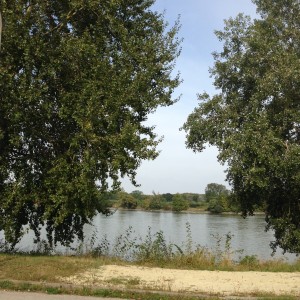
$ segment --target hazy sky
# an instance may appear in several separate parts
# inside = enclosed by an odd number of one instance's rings
[[[183,39],[182,52],[177,61],[176,70],[180,72],[183,83],[179,86],[174,94],[174,98],[181,94],[181,100],[172,106],[158,109],[156,113],[149,117],[149,124],[156,125],[156,133],[165,138],[158,148],[161,152],[158,158],[153,161],[144,161],[138,170],[137,181],[141,186],[137,188],[131,185],[127,179],[123,180],[123,188],[128,192],[139,190],[146,194],[150,194],[154,191],[158,193],[182,193],[186,192],[197,193],[204,193],[205,188],[208,183],[216,183],[228,185],[225,181],[225,166],[221,166],[217,160],[217,150],[211,146],[199,154],[185,148],[185,132],[179,130],[189,115],[197,105],[197,93],[207,92],[211,95],[215,92],[208,69],[213,66],[212,52],[222,50],[222,45],[214,35],[214,31],[224,28],[224,19],[235,16],[241,12],[251,16],[255,16],[256,6],[249,0],[157,0],[154,9],[161,12],[165,11],[165,19],[173,25],[179,14],[182,26],[179,35]]]

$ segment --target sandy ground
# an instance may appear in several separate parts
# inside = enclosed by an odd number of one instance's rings
[[[98,269],[94,269],[78,275],[66,278],[61,278],[62,281],[75,284],[100,286],[141,289],[161,290],[171,292],[199,293],[223,295],[225,296],[244,295],[251,295],[260,293],[267,294],[300,296],[300,273],[281,273],[259,272],[232,272],[214,271],[180,270],[131,266],[125,266],[107,265]]]

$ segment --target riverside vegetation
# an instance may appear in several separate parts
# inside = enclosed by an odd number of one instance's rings
[[[136,237],[134,230],[130,227],[112,242],[105,235],[98,243],[96,232],[87,243],[82,243],[75,248],[70,248],[64,253],[57,252],[45,241],[38,242],[34,251],[26,252],[16,249],[10,250],[3,240],[0,245],[0,289],[43,291],[49,293],[69,293],[73,294],[140,299],[140,292],[118,291],[113,289],[67,288],[60,285],[54,285],[60,283],[60,278],[67,277],[109,264],[120,265],[135,265],[151,267],[197,270],[242,271],[293,272],[300,272],[300,259],[292,264],[282,260],[261,261],[255,255],[249,256],[242,256],[242,250],[232,250],[231,241],[234,236],[228,232],[225,236],[213,236],[216,245],[210,249],[193,243],[190,224],[186,222],[186,240],[180,245],[167,242],[163,231],[154,232],[149,228],[148,233],[144,238]],[[142,299],[168,299],[172,300],[182,299],[183,295],[158,295],[146,291],[142,294]],[[127,282],[127,289],[134,288],[134,282]],[[188,296],[183,299],[201,299],[195,296]],[[290,296],[283,299],[296,299]],[[240,259],[234,259],[238,253]],[[41,286],[38,282],[46,283]]]
[[[36,259],[38,261],[43,260],[47,263],[66,259],[73,263],[82,259],[82,263],[76,263],[73,267],[63,266],[57,266],[67,272],[73,272],[83,267],[95,267],[102,263],[125,263],[157,267],[163,267],[183,269],[212,270],[235,271],[259,271],[282,272],[296,272],[300,271],[300,259],[293,263],[289,263],[281,259],[264,261],[259,259],[254,255],[250,255],[243,256],[243,249],[236,250],[232,248],[231,241],[234,236],[229,232],[225,236],[215,235],[211,237],[215,240],[215,246],[210,248],[195,244],[192,240],[191,226],[186,222],[186,240],[179,245],[167,241],[163,231],[153,232],[149,226],[147,235],[143,238],[136,235],[134,230],[131,226],[122,234],[112,241],[105,235],[99,240],[95,232],[90,239],[84,243],[80,243],[76,248],[68,247],[64,253],[57,251],[44,240],[36,244],[36,249],[25,253],[19,249],[10,250],[4,241],[0,242],[1,279],[12,276],[16,279],[24,279],[28,277],[22,277],[22,272],[15,272],[12,265],[6,270],[5,265],[10,265],[10,262],[16,260],[19,267],[23,264],[27,266],[23,274],[28,274],[29,265],[33,267],[39,262],[32,263]],[[57,271],[47,279],[55,280],[52,276],[58,276]],[[36,273],[30,270],[30,274]],[[25,258],[24,263],[21,261]],[[32,262],[28,265],[28,261]]]
[[[158,210],[171,210],[177,212],[186,210],[207,211],[214,213],[232,212],[237,213],[241,211],[239,203],[235,201],[230,192],[224,185],[215,183],[209,183],[205,189],[205,194],[187,193],[170,194],[172,193],[157,194],[154,191],[152,195],[146,195],[142,192],[138,190],[132,191],[130,194],[123,191],[111,194],[109,198],[110,206],[115,207],[119,207],[129,209]],[[264,211],[264,205],[254,207],[258,211]]]

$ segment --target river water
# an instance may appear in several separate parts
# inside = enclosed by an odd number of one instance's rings
[[[94,223],[98,231],[104,233],[113,238],[119,236],[131,225],[136,235],[144,237],[147,233],[150,226],[153,233],[162,230],[168,242],[171,242],[180,245],[186,241],[186,223],[190,224],[193,243],[196,245],[206,246],[213,249],[216,247],[216,241],[218,237],[223,237],[223,244],[225,241],[225,235],[229,233],[233,236],[231,240],[231,246],[233,250],[243,250],[242,255],[256,255],[261,259],[271,259],[272,250],[269,245],[273,239],[273,232],[265,232],[265,221],[263,215],[252,216],[245,219],[238,215],[222,215],[204,214],[184,213],[162,212],[126,211],[119,210],[112,217],[105,217],[100,215],[95,218]],[[282,255],[282,250],[277,250],[275,257],[286,259],[292,262],[296,257],[293,255]],[[86,235],[92,235],[94,229],[90,227],[86,229]]]
[[[273,232],[265,232],[265,223],[263,215],[257,215],[244,219],[240,216],[236,215],[223,215],[203,214],[185,213],[161,212],[130,211],[124,210],[118,210],[112,216],[106,217],[102,215],[97,215],[93,221],[93,226],[89,225],[85,226],[85,239],[87,244],[92,237],[96,237],[95,244],[106,236],[108,240],[112,243],[121,235],[125,233],[130,228],[132,228],[131,236],[141,237],[143,240],[151,228],[152,234],[162,230],[167,241],[182,246],[187,239],[187,222],[190,226],[193,244],[215,249],[218,237],[222,237],[222,243],[224,244],[226,234],[230,233],[233,236],[231,240],[231,246],[233,250],[243,250],[241,256],[250,255],[255,255],[260,259],[271,259],[271,250],[269,244],[273,239]],[[19,249],[28,250],[32,248],[32,234],[27,234],[18,246]],[[278,249],[274,258],[282,258],[291,261],[296,259],[296,255],[282,255],[282,251]]]

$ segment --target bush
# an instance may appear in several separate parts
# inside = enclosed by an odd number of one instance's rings
[[[213,213],[218,213],[216,214],[224,212],[224,208],[223,207],[218,200],[219,199],[211,199],[209,202],[208,211],[212,212]]]
[[[132,196],[126,193],[122,193],[119,195],[120,205],[123,208],[132,209],[136,209],[137,205],[137,200]]]
[[[148,207],[146,207],[146,209],[150,209],[157,210],[162,209],[163,205],[163,200],[161,195],[157,194],[154,193],[153,196],[150,197],[148,201],[149,201],[148,203]]]
[[[258,260],[256,255],[247,255],[241,259],[239,263],[241,265],[246,266],[251,269],[252,268],[254,268],[258,266],[259,264],[259,260]]]
[[[188,209],[189,208],[189,204],[188,204],[187,200],[184,199],[182,195],[178,194],[177,194],[173,196],[172,210],[177,212]]]

